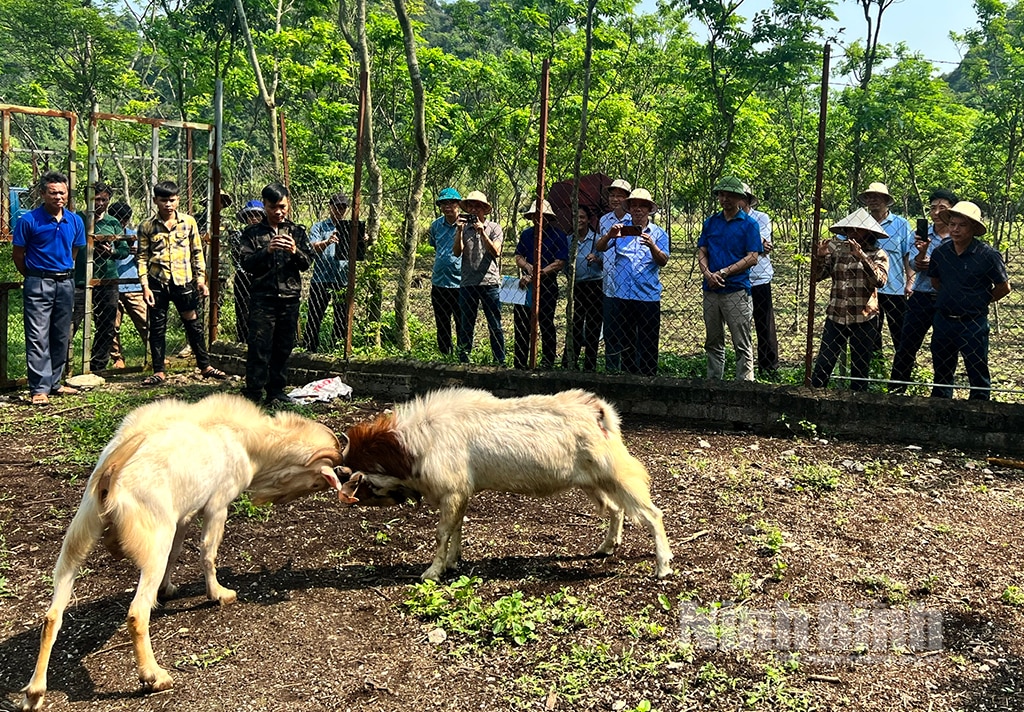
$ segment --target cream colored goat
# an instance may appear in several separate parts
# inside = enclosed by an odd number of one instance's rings
[[[396,408],[394,413],[350,428],[340,475],[349,477],[338,496],[343,502],[382,506],[421,496],[440,510],[435,557],[421,578],[434,581],[457,564],[461,553],[461,530],[468,502],[475,492],[490,490],[545,497],[570,489],[581,489],[609,519],[607,534],[597,554],[610,555],[621,542],[624,516],[644,522],[654,541],[659,579],[671,575],[671,551],[664,529],[661,511],[651,503],[648,472],[640,461],[629,454],[621,438],[619,416],[609,403],[583,390],[502,400],[484,391],[458,388],[438,391]]]
[[[128,613],[128,625],[141,683],[150,690],[164,690],[174,685],[171,676],[156,663],[149,635],[150,613],[159,596],[168,597],[176,592],[170,576],[181,549],[187,525],[198,513],[203,521],[201,549],[207,596],[225,605],[236,600],[236,592],[221,586],[216,577],[216,557],[231,501],[248,488],[255,502],[282,503],[328,487],[341,488],[333,468],[341,459],[337,438],[328,427],[286,411],[271,417],[241,397],[218,393],[194,404],[165,399],[131,411],[101,454],[66,536],[54,572],[54,593],[42,627],[40,649],[33,677],[24,690],[21,710],[39,710],[46,691],[49,658],[67,606],[78,569],[101,538],[113,554],[128,556],[141,571],[138,587]]]

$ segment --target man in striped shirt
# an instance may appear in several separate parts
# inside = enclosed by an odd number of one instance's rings
[[[153,374],[142,381],[143,385],[154,386],[166,382],[165,363],[167,316],[170,304],[174,304],[182,320],[188,341],[203,378],[226,379],[226,374],[210,365],[201,321],[198,317],[198,296],[208,296],[201,234],[194,218],[178,210],[179,188],[174,182],[165,181],[155,184],[153,192],[157,213],[144,221],[138,226],[139,249],[139,275],[150,316],[150,346],[153,363]]]

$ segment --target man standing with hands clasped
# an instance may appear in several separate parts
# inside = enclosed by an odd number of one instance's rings
[[[258,404],[265,388],[267,404],[293,404],[294,400],[285,393],[287,382],[287,361],[295,345],[299,314],[299,303],[302,287],[301,272],[310,268],[313,251],[304,227],[288,220],[290,209],[290,193],[284,185],[274,182],[261,191],[266,216],[262,222],[246,227],[242,234],[240,256],[242,267],[251,275],[252,286],[245,384],[241,394]]]
[[[928,274],[937,293],[935,306],[936,310],[931,344],[935,384],[932,397],[952,398],[954,377],[958,356],[962,354],[971,389],[969,399],[990,399],[991,378],[988,363],[989,336],[988,309],[990,304],[1006,296],[1011,290],[1005,266],[998,251],[976,239],[987,232],[979,207],[972,202],[961,201],[948,210],[950,239],[939,245],[931,255]]]
[[[749,270],[757,261],[762,245],[759,224],[741,209],[741,201],[746,200],[747,192],[743,183],[736,177],[726,176],[720,179],[712,191],[723,209],[705,220],[698,242],[698,262],[703,278],[703,315],[706,328],[707,380],[721,380],[724,374],[725,360],[725,327],[728,327],[736,354],[735,380],[753,380],[754,363],[751,338],[752,306]]]

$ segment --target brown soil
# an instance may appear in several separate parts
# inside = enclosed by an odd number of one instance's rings
[[[138,575],[131,564],[97,550],[79,581],[51,662],[46,710],[364,710],[634,709],[687,710],[1024,710],[1024,608],[1000,601],[1009,586],[1024,586],[1024,482],[1019,471],[987,465],[983,453],[931,452],[876,443],[831,442],[806,431],[789,439],[673,428],[631,419],[623,425],[627,445],[651,470],[653,499],[664,511],[677,574],[663,583],[652,578],[652,541],[640,527],[628,526],[622,548],[608,560],[587,557],[600,541],[602,523],[578,494],[537,501],[486,492],[470,505],[461,574],[480,578],[474,589],[485,605],[520,591],[527,601],[564,590],[601,617],[584,626],[561,630],[540,623],[535,641],[477,643],[450,624],[442,643],[435,623],[411,616],[404,605],[431,557],[435,513],[428,507],[346,509],[324,496],[278,508],[265,522],[238,514],[230,518],[219,560],[221,582],[239,591],[238,603],[221,609],[205,600],[195,537],[185,547],[177,577],[181,595],[155,612],[151,628],[157,660],[175,676],[174,690],[151,696],[139,692],[124,619]],[[7,578],[0,604],[0,709],[12,709],[31,673],[38,646],[39,621],[50,596],[49,575],[89,472],[62,459],[56,429],[40,422],[31,406],[13,402],[0,409],[2,422],[26,424],[8,431],[0,466],[0,576]],[[808,636],[782,644],[735,636],[737,613],[773,612],[782,606],[808,615]],[[705,634],[682,640],[679,619],[688,599],[705,608],[721,602],[730,616],[719,613],[716,644]],[[362,403],[315,407],[315,417],[338,429],[379,412],[386,404]],[[89,417],[77,396],[52,407],[65,418]],[[933,637],[926,645],[912,631],[930,613]]]

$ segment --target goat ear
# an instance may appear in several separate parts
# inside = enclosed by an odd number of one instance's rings
[[[335,448],[323,448],[313,453],[304,465],[307,467],[311,466],[315,462],[321,459],[327,459],[336,465],[342,463],[342,455]]]

